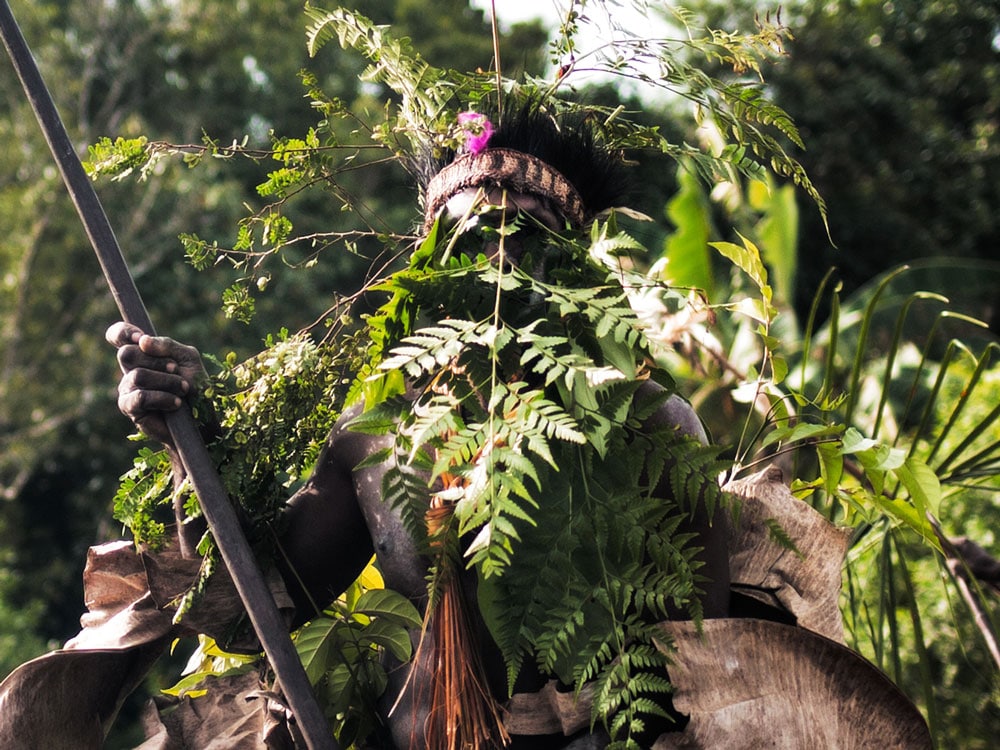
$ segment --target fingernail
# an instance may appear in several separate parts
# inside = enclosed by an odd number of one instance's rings
[[[177,364],[171,361],[166,364],[166,371],[169,373],[174,373],[177,369]]]
[[[181,406],[182,402],[181,398],[175,397],[174,402],[174,404],[175,408],[179,408]]]

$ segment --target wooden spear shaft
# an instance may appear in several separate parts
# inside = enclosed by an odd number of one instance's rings
[[[190,409],[186,407],[166,416],[172,438],[196,493],[215,541],[309,749],[314,750],[337,750],[338,746],[308,681],[307,676],[292,643],[286,626],[239,524],[237,516],[201,437]],[[7,0],[0,0],[0,35],[37,118],[98,259],[123,319],[151,335],[155,335],[153,325],[125,261],[107,216],[72,144],[25,40],[13,16]]]

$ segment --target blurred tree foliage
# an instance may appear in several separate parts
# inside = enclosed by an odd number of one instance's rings
[[[117,478],[129,467],[134,450],[124,438],[132,428],[115,408],[116,364],[102,332],[118,315],[12,69],[0,65],[0,349],[0,624],[0,674],[76,632],[82,599],[80,579],[87,546],[118,534],[108,524]],[[363,60],[347,53],[308,60],[301,1],[260,2],[138,0],[14,1],[10,4],[81,154],[101,137],[146,137],[178,144],[212,141],[269,147],[271,131],[302,133],[317,119],[298,72],[307,66],[326,91],[357,111],[381,107],[387,92],[358,83]],[[247,159],[186,169],[180,162],[164,163],[143,182],[102,183],[98,189],[152,317],[162,332],[200,345],[206,352],[256,352],[267,331],[308,326],[333,304],[338,289],[353,290],[379,248],[365,247],[321,259],[308,273],[299,272],[308,256],[285,255],[251,326],[238,326],[221,315],[218,295],[232,271],[222,267],[200,275],[185,261],[178,235],[192,232],[210,242],[232,245],[235,229],[271,166]],[[412,37],[434,62],[461,69],[487,68],[493,56],[489,22],[463,0],[371,0],[359,4],[364,12]],[[395,169],[365,169],[349,189],[370,199],[366,212],[396,231],[406,231],[417,215],[410,177]],[[295,220],[298,229],[349,230],[359,219],[344,213],[337,194],[299,207]],[[535,24],[520,24],[505,40],[513,73],[522,62],[540,68],[545,34]]]
[[[942,254],[997,260],[999,167],[996,128],[1000,95],[997,38],[1000,5],[969,0],[840,0],[830,3],[792,2],[783,18],[795,31],[789,59],[764,72],[776,99],[794,117],[809,148],[800,158],[828,204],[833,249],[814,205],[800,211],[797,306],[807,310],[820,277],[834,264],[849,290],[902,260]],[[0,673],[76,631],[81,599],[79,580],[86,546],[117,533],[107,526],[117,478],[130,464],[133,448],[121,438],[132,429],[114,408],[115,364],[101,332],[117,315],[11,69],[0,67],[0,162],[0,542]],[[263,3],[177,0],[13,0],[12,5],[81,151],[104,136],[146,137],[177,143],[270,145],[270,132],[303,133],[317,118],[297,73],[307,65],[321,87],[357,114],[380,109],[389,92],[357,80],[363,62],[349,53],[307,60],[300,0]],[[246,328],[223,319],[217,292],[235,272],[223,266],[199,275],[182,259],[181,232],[231,247],[239,220],[267,203],[255,190],[273,165],[236,157],[191,170],[165,159],[147,180],[99,184],[107,209],[160,330],[209,351],[253,353],[268,330],[304,327],[319,319],[379,257],[380,243],[357,243],[353,253],[323,254],[313,266],[311,249],[287,251]],[[358,10],[406,35],[433,65],[461,70],[488,68],[493,52],[487,20],[464,0],[357,0]],[[395,166],[354,171],[339,184],[366,202],[361,212],[344,212],[345,196],[331,191],[300,203],[292,217],[298,233],[346,231],[376,223],[387,232],[406,232],[417,217],[411,180]],[[973,661],[961,661],[962,634],[946,633],[951,618],[926,624],[931,637],[942,634],[934,662],[955,694],[949,727],[973,720],[982,706],[960,691]],[[505,74],[541,69],[546,35],[535,24],[512,27],[504,44]],[[639,209],[658,216],[675,180],[654,160],[643,160]],[[747,27],[759,2],[695,0],[716,27]],[[967,496],[955,501],[953,517],[992,518],[996,499]],[[985,289],[971,314],[995,314],[995,294]],[[970,521],[966,532],[989,545],[992,523]],[[610,106],[618,94],[607,87],[585,95]],[[933,580],[939,571],[930,565],[916,574]],[[358,149],[356,165],[371,158]]]
[[[800,269],[795,300],[799,313],[807,311],[817,285],[830,266],[836,266],[847,293],[881,272],[914,259],[941,256],[1000,261],[1000,114],[1000,4],[992,0],[835,0],[831,2],[779,2],[695,0],[686,4],[701,11],[713,26],[728,28],[752,27],[754,14],[780,14],[795,36],[787,45],[788,56],[763,70],[774,100],[794,118],[808,149],[799,157],[828,204],[831,246],[819,215],[807,205],[801,213]],[[999,325],[994,290],[980,290],[975,314]]]
[[[888,576],[895,610],[891,615],[905,643],[925,643],[926,652],[882,650],[874,635],[861,633],[854,644],[865,656],[878,658],[882,667],[907,691],[915,696],[931,687],[937,722],[939,747],[961,747],[967,750],[987,750],[993,746],[1000,728],[1000,679],[966,602],[957,597],[947,570],[927,550],[897,534],[891,534],[882,558],[862,551],[854,595],[869,606],[880,596],[871,583]],[[995,553],[999,546],[1000,508],[995,487],[992,491],[970,487],[947,497],[940,510],[950,536],[964,536]],[[945,424],[948,408],[959,400],[972,368],[966,360],[948,378],[935,415],[939,425]],[[1000,369],[995,366],[982,383],[978,396],[985,403],[1000,404]],[[964,434],[982,421],[982,410],[977,408],[953,426],[957,434]],[[995,590],[983,584],[983,598],[995,623],[1000,612]],[[981,440],[1000,441],[1000,426],[994,424]],[[943,443],[941,454],[946,454],[957,446],[958,440],[952,436]],[[914,619],[912,611],[919,610],[921,617]],[[884,567],[880,573],[875,570],[876,563]],[[925,699],[920,702],[926,708],[931,702]]]
[[[839,0],[829,3],[783,3],[781,18],[794,34],[786,56],[763,71],[772,99],[794,117],[808,149],[799,157],[827,202],[832,246],[813,207],[804,203],[798,214],[795,315],[779,337],[787,348],[803,345],[801,331],[825,274],[835,265],[835,280],[843,283],[843,301],[826,323],[840,326],[843,339],[882,279],[903,263],[913,266],[885,296],[899,303],[918,289],[946,296],[950,302],[914,304],[905,328],[895,334],[890,318],[872,319],[870,356],[877,363],[892,347],[893,334],[913,343],[928,338],[927,357],[940,362],[951,345],[966,354],[997,351],[997,280],[1000,276],[1000,226],[995,209],[1000,201],[1000,138],[996,132],[1000,102],[1000,4],[964,0],[900,1]],[[996,743],[1000,676],[940,555],[896,530],[881,535],[858,535],[852,548],[844,607],[853,645],[885,670],[930,715],[939,747],[987,748]],[[981,432],[980,439],[996,444],[995,354],[991,371],[973,395],[978,405],[953,424],[947,415],[967,396],[968,364],[953,367],[936,399],[929,431],[954,430],[940,447],[939,458],[960,446],[957,436]],[[943,499],[939,514],[945,535],[970,537],[996,556],[999,510],[994,471],[991,487],[958,486]],[[716,28],[747,28],[757,15],[776,14],[778,3],[689,1]],[[910,391],[915,364],[898,362],[892,380],[875,367],[865,388],[900,404],[928,398],[926,387]],[[760,240],[770,272],[779,279],[789,264],[777,262],[760,231],[719,194],[713,212],[712,237],[734,226]],[[939,304],[992,323],[992,334],[939,314]],[[726,412],[715,401],[699,408],[702,416],[719,415],[717,437],[725,430]],[[984,598],[995,625],[1000,614],[995,593],[986,587]],[[917,425],[900,423],[901,434],[911,433]],[[875,406],[870,401],[858,414],[871,415]]]

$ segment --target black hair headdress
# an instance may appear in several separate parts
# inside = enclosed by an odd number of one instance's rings
[[[625,164],[620,154],[609,149],[601,139],[593,120],[581,113],[556,114],[544,105],[537,96],[519,97],[511,95],[501,113],[482,112],[483,117],[495,123],[484,147],[473,153],[464,153],[453,148],[425,150],[414,158],[413,165],[423,194],[425,217],[424,230],[428,229],[450,196],[463,188],[493,185],[531,194],[546,200],[572,225],[578,226],[602,211],[620,203],[626,192]]]

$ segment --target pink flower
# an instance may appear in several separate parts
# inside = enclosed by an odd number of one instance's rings
[[[462,131],[465,136],[464,146],[471,154],[477,154],[486,149],[489,140],[493,133],[492,123],[483,114],[469,111],[457,114],[457,123],[462,127]]]

